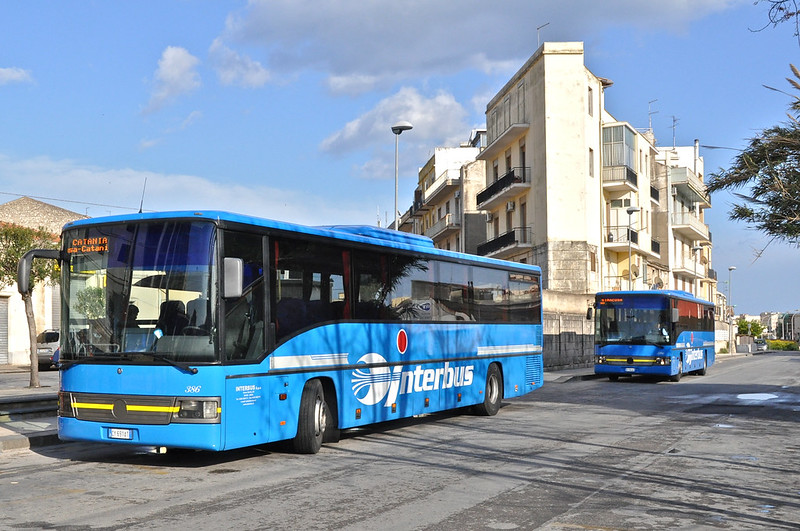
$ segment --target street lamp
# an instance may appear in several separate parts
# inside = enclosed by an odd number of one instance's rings
[[[640,207],[632,207],[627,207],[626,211],[629,216],[628,235],[628,269],[629,291],[632,291],[632,250],[631,246],[632,234],[632,215],[640,211]]]
[[[398,199],[398,191],[399,187],[398,180],[398,171],[399,137],[402,132],[413,128],[412,124],[407,121],[400,121],[391,127],[392,132],[394,133],[396,138],[395,147],[395,183],[394,206],[394,216],[395,218],[394,229],[399,230]]]
[[[700,245],[692,247],[694,262],[694,271],[695,281],[694,279],[695,287],[695,295],[699,297],[699,288],[697,284],[698,280],[697,269],[697,261],[698,263],[697,253],[703,249]]]
[[[728,296],[729,316],[729,343],[731,346],[732,353],[735,353],[735,336],[733,332],[733,311],[734,307],[732,303],[732,272],[737,268],[734,266],[729,266]]]

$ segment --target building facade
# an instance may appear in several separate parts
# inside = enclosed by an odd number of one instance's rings
[[[541,265],[545,289],[586,295],[605,290],[682,289],[713,301],[717,279],[711,265],[711,237],[703,219],[705,209],[711,207],[703,182],[703,162],[697,146],[666,148],[657,147],[651,131],[639,132],[631,124],[618,120],[605,110],[604,93],[613,83],[592,73],[584,66],[583,43],[544,43],[487,105],[487,146],[478,157],[486,163],[487,186],[477,194],[477,209],[486,212],[486,240],[478,248],[478,254]]]

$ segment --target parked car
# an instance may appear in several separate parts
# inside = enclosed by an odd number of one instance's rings
[[[756,352],[762,351],[766,351],[768,350],[768,346],[766,340],[759,338],[758,338],[754,340],[755,348]]]
[[[59,341],[60,335],[59,330],[46,330],[37,336],[37,349],[38,363],[40,368],[49,368],[54,364],[53,357],[59,347]]]

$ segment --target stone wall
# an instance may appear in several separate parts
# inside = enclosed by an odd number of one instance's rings
[[[580,295],[544,290],[543,295],[544,332],[543,361],[545,369],[550,370],[589,367],[593,365],[594,319],[587,320],[587,309],[593,306],[594,300],[594,295]]]

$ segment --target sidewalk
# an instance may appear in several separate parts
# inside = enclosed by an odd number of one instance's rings
[[[58,371],[39,371],[40,388],[29,388],[30,374],[28,367],[0,365],[0,452],[54,444],[58,442],[55,409],[57,403]]]

